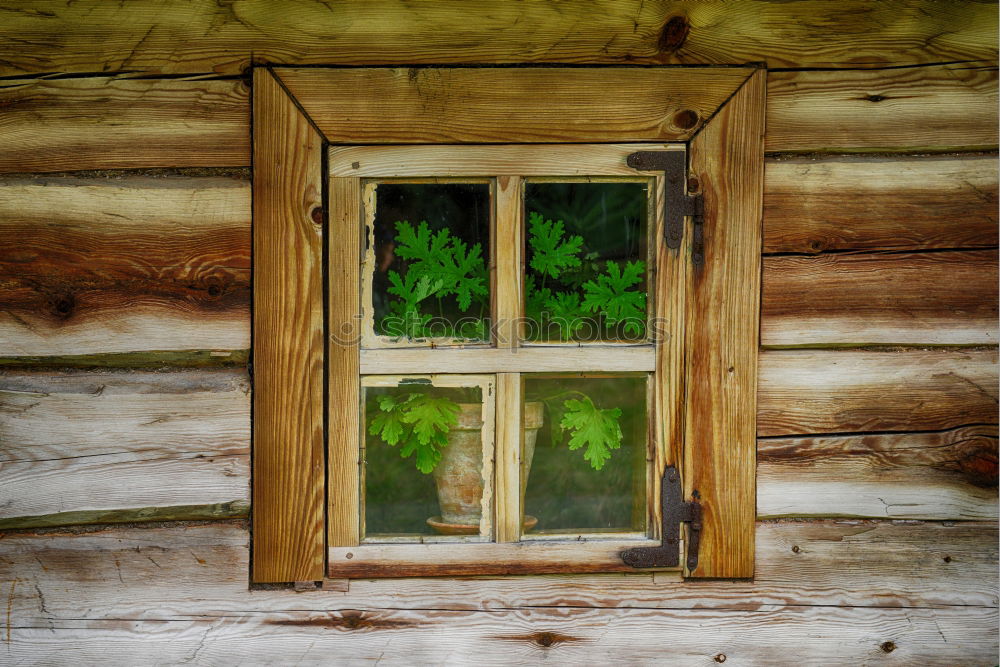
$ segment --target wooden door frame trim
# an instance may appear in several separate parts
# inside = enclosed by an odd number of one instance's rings
[[[252,581],[256,583],[316,580],[324,578],[326,493],[325,348],[322,228],[328,223],[325,147],[329,144],[461,143],[603,143],[688,141],[690,163],[706,194],[705,231],[707,265],[688,277],[692,295],[685,317],[704,326],[686,336],[683,378],[687,399],[683,431],[668,435],[697,443],[698,453],[680,443],[673,449],[684,462],[686,491],[698,491],[706,511],[698,569],[688,575],[706,577],[749,577],[753,575],[756,366],[759,324],[760,230],[763,160],[764,70],[751,67],[554,67],[313,68],[260,66],[253,74],[253,428]],[[617,103],[628,109],[629,99],[608,101],[609,92],[593,83],[614,69],[619,91],[629,91],[642,112],[610,124],[607,108]],[[372,100],[372,88],[356,85],[368,76],[398,109],[411,116],[402,123]],[[734,269],[751,289],[738,299],[723,298],[727,283],[720,272]],[[723,349],[712,343],[711,331],[739,330],[739,340]],[[442,112],[459,104],[476,108],[471,124]],[[567,117],[545,111],[560,108],[545,95],[577,101]],[[463,87],[454,83],[482,79],[504,85]],[[734,252],[731,242],[738,237],[744,251]],[[712,151],[727,151],[721,159],[712,159]],[[346,106],[352,114],[331,113]],[[691,376],[693,366],[704,376]]]

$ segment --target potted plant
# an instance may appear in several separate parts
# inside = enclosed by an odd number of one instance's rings
[[[428,518],[428,524],[441,534],[473,534],[479,531],[483,485],[482,472],[481,403],[461,402],[420,389],[415,389],[404,394],[379,394],[369,402],[367,432],[397,450],[402,458],[413,458],[415,466],[421,473],[434,475],[442,515]],[[587,394],[570,391],[554,395],[529,397],[523,412],[524,439],[521,460],[520,488],[522,505],[538,433],[546,412],[557,417],[559,440],[566,442],[570,450],[583,450],[583,456],[594,470],[600,470],[614,451],[622,445],[621,408],[599,408]],[[525,517],[525,530],[532,528],[537,520],[533,517]]]

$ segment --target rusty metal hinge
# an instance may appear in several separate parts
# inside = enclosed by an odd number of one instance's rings
[[[680,248],[683,235],[684,216],[692,216],[695,227],[696,243],[700,236],[704,212],[702,194],[689,194],[687,173],[686,152],[677,150],[669,151],[638,151],[627,156],[626,163],[631,168],[644,171],[663,171],[665,176],[664,221],[664,237],[667,247],[674,249]],[[693,258],[696,264],[701,264],[703,251],[699,248],[693,248]]]
[[[622,559],[626,564],[636,568],[675,567],[679,565],[680,557],[679,543],[681,522],[689,522],[688,531],[686,563],[687,569],[693,571],[698,567],[698,548],[700,540],[702,509],[697,500],[683,501],[680,476],[675,466],[667,466],[662,479],[661,488],[661,535],[662,541],[660,547],[638,547],[625,550],[621,554]]]

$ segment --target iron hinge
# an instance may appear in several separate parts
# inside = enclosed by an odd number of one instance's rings
[[[681,522],[688,522],[686,566],[689,571],[696,570],[698,563],[698,549],[702,527],[702,509],[697,500],[683,501],[680,476],[675,466],[667,466],[662,479],[661,488],[661,545],[657,547],[638,547],[625,550],[621,554],[622,559],[627,565],[638,568],[675,567],[680,564],[680,550],[679,546]]]
[[[695,228],[692,256],[695,263],[700,264],[703,260],[703,249],[701,245],[701,230],[704,214],[704,202],[702,194],[691,194],[689,184],[685,151],[673,150],[669,151],[638,151],[627,156],[626,163],[631,168],[644,171],[663,171],[665,180],[664,214],[664,237],[667,247],[674,249],[680,248],[682,242],[685,216],[692,217]]]

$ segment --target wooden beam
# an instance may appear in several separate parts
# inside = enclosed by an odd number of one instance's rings
[[[328,279],[327,284],[328,304],[327,311],[328,335],[327,348],[327,467],[330,483],[327,489],[327,545],[350,546],[358,543],[361,532],[360,488],[362,427],[360,423],[362,410],[359,365],[360,330],[359,326],[362,222],[361,211],[361,183],[359,178],[331,178],[329,182],[327,234]]]
[[[942,344],[957,345],[994,344],[998,343],[998,256],[995,250],[883,254],[835,254],[812,257],[780,256],[764,258],[762,290],[761,343],[765,346],[801,346],[887,344]]]
[[[654,371],[656,364],[656,351],[652,345],[633,346],[625,345],[612,346],[567,344],[550,346],[536,345],[522,346],[515,349],[491,348],[403,348],[369,349],[361,350],[361,372],[365,374],[395,374],[449,372],[474,373],[519,372],[619,372]]]
[[[997,519],[997,426],[965,426],[944,431],[762,439],[757,442],[758,482],[757,511],[759,518],[790,516],[843,516],[902,519],[991,520]]]
[[[703,528],[695,577],[752,577],[754,571],[753,532],[755,428],[759,307],[760,251],[763,174],[762,144],[764,127],[765,73],[755,73],[691,143],[690,167],[704,194],[704,232],[692,241],[692,252],[703,256],[703,262],[693,261],[686,319],[687,391],[683,477],[686,498],[697,490],[703,510]]]
[[[267,69],[254,71],[254,325],[253,560],[252,581],[265,582],[320,580],[323,575],[324,509],[323,398],[323,304],[321,226],[315,222],[315,210],[322,212],[322,140]]]
[[[757,569],[754,580],[678,580],[677,573],[622,575],[540,575],[496,577],[353,580],[344,593],[310,596],[279,589],[248,590],[249,536],[244,521],[148,527],[105,527],[86,532],[60,531],[8,533],[0,541],[0,593],[11,610],[13,625],[43,627],[63,621],[211,618],[287,612],[415,608],[491,611],[518,608],[565,607],[568,599],[576,606],[592,608],[703,609],[758,609],[765,605],[894,608],[968,606],[982,610],[997,605],[997,527],[995,522],[923,522],[798,520],[758,522],[756,532]],[[129,586],[129,596],[120,594],[123,581]]]
[[[0,357],[44,356],[196,349],[234,350],[249,348],[250,248],[250,187],[244,179],[215,177],[115,178],[44,177],[0,179],[0,236],[12,241],[0,246]]]
[[[770,72],[768,78],[766,151],[821,152],[835,150],[905,150],[909,151],[981,148],[996,148],[998,141],[998,98],[996,54],[983,63],[875,70],[813,71]]]
[[[680,141],[690,138],[747,77],[751,68],[631,68],[612,71],[604,68],[369,68],[325,69],[280,68],[275,71],[294,96],[298,99],[330,142],[341,144],[518,143]]]
[[[759,436],[782,436],[827,433],[939,430],[980,423],[995,423],[997,419],[997,352],[995,348],[971,348],[967,349],[855,350],[791,350],[769,351],[761,355],[757,423]]]
[[[401,0],[371,0],[362,5],[342,0],[322,4],[290,0],[279,15],[266,5],[242,1],[220,7],[214,0],[182,0],[109,6],[99,0],[37,0],[29,7],[8,9],[0,26],[0,76],[47,72],[241,73],[253,62],[356,65],[406,63],[422,64],[547,62],[552,63],[721,64],[765,62],[772,67],[853,67],[996,59],[996,4],[923,0],[848,1],[832,4],[819,0],[800,0],[792,4],[750,0],[729,0],[723,4],[701,0],[598,0],[582,5],[556,5],[540,0],[501,5],[434,2],[413,5]]]
[[[0,127],[0,172],[41,172],[128,168],[249,166],[249,89],[242,81],[201,79],[138,80],[104,76],[90,78],[6,80],[0,88],[0,104],[5,118]],[[95,63],[94,71],[105,69],[104,65]]]
[[[998,232],[997,204],[998,200],[997,155],[971,155],[884,158],[861,156],[769,159],[765,164],[764,225],[763,252],[817,253],[828,250],[864,249],[895,250],[980,247],[996,245]]]
[[[249,384],[244,372],[233,370],[158,372],[67,373],[46,371],[0,374],[0,481],[5,501],[0,506],[0,529],[104,521],[143,521],[211,515],[208,506],[244,514],[249,503]]]

